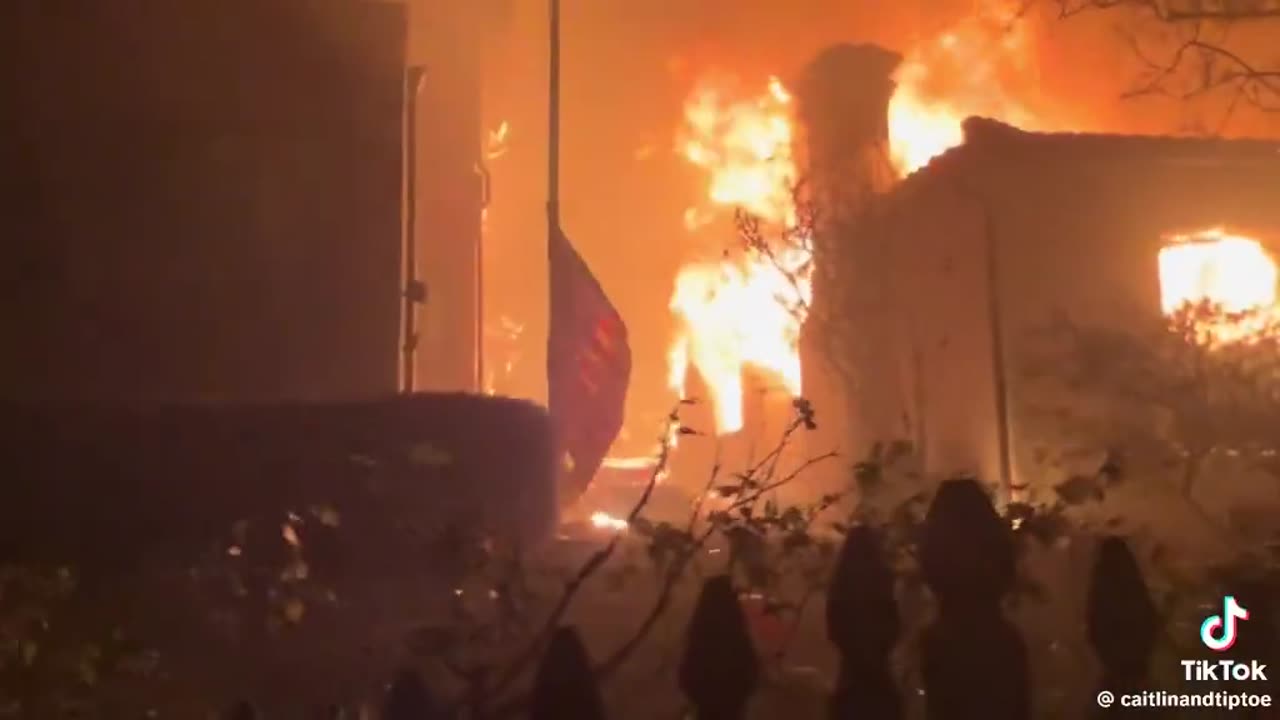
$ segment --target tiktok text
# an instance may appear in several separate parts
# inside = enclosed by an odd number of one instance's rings
[[[1184,679],[1189,682],[1252,681],[1264,682],[1268,679],[1266,673],[1266,664],[1255,661],[1238,661],[1223,659],[1221,660],[1182,660],[1181,664],[1184,670]]]

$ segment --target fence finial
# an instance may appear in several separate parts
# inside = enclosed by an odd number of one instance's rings
[[[530,720],[563,720],[569,718],[584,720],[605,720],[604,706],[596,678],[587,653],[576,630],[570,627],[561,627],[554,634],[539,668],[534,688],[530,716]]]
[[[827,606],[827,632],[829,640],[838,648],[841,657],[838,683],[831,702],[831,718],[857,717],[878,720],[893,720],[902,716],[901,699],[889,668],[889,657],[897,641],[900,623],[894,592],[894,578],[884,559],[880,534],[869,526],[853,528],[847,535],[829,588]]]
[[[1159,623],[1154,605],[1135,558],[1127,544],[1118,537],[1107,537],[1098,547],[1092,572],[1086,618],[1088,637],[1103,667],[1100,689],[1120,694],[1149,689],[1147,681],[1148,665],[1159,633]]]
[[[968,478],[946,481],[940,486],[925,520],[924,533],[920,554],[924,578],[939,602],[939,617],[924,633],[922,652],[923,674],[929,717],[933,720],[955,720],[979,718],[986,720],[1026,720],[1030,715],[1028,652],[1017,630],[1003,616],[1001,602],[1015,581],[1015,557],[1011,529],[995,510],[982,486]]]
[[[746,707],[759,679],[759,661],[747,627],[745,616],[729,576],[721,575],[707,580],[703,587],[688,628],[686,646],[679,669],[680,688],[696,709],[698,720],[737,720],[743,717]]]

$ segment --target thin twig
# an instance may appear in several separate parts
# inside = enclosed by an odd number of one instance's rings
[[[580,567],[563,591],[540,631],[522,653],[510,663],[489,690],[490,696],[497,696],[506,691],[541,654],[581,588],[613,555],[621,540],[624,531],[618,529],[604,547],[593,553]],[[678,408],[669,413],[667,428],[662,437],[657,461],[642,493],[628,514],[626,520],[628,525],[634,522],[647,505],[658,480],[666,470],[671,450],[670,429],[679,422]]]

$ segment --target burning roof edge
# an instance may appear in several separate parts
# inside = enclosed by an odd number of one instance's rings
[[[1137,157],[1175,162],[1220,164],[1224,162],[1254,165],[1272,163],[1280,170],[1280,142],[1257,139],[1227,139],[1208,137],[1029,131],[988,118],[970,117],[961,123],[965,142],[944,152],[904,178],[903,184],[909,184],[917,178],[942,171],[953,171],[976,156],[998,152],[1008,157],[1060,153],[1070,153],[1071,158],[1080,160],[1104,157],[1108,160],[1132,159]]]

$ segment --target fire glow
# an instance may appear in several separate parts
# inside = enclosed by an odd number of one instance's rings
[[[619,518],[602,511],[596,511],[591,514],[590,519],[591,525],[597,529],[618,532],[626,530],[629,526],[625,519]]]
[[[894,77],[897,86],[889,107],[889,153],[895,169],[904,176],[924,167],[929,161],[963,142],[962,121],[970,116],[983,116],[1011,124],[1025,130],[1045,129],[1025,106],[1011,97],[1009,90],[1012,85],[1031,87],[1032,46],[1025,25],[1002,18],[1011,14],[990,12],[968,18],[932,41],[919,46],[908,53]]]
[[[680,329],[668,352],[670,387],[684,398],[686,373],[691,365],[707,386],[718,435],[726,435],[743,428],[743,372],[748,366],[761,372],[794,396],[801,394],[801,375],[798,345],[801,326],[811,297],[811,259],[800,243],[788,243],[768,253],[745,250],[716,260],[688,263],[679,270],[670,304]],[[741,209],[775,230],[794,229],[797,215],[793,190],[797,177],[792,151],[793,126],[791,96],[775,77],[756,97],[735,97],[724,87],[705,82],[686,103],[680,152],[689,162],[707,173],[707,203],[686,212],[686,226],[693,232],[726,210]]]
[[[802,382],[798,343],[812,294],[812,259],[805,243],[793,239],[767,253],[743,252],[714,261],[689,263],[679,270],[670,306],[681,327],[668,353],[669,387],[684,397],[686,373],[692,366],[707,386],[719,436],[736,432],[743,428],[743,371],[755,369],[794,396],[800,395]],[[889,155],[899,175],[906,175],[963,141],[961,122],[971,115],[986,115],[1033,130],[1041,125],[1003,91],[1010,77],[1025,79],[1031,50],[1021,27],[984,16],[972,18],[908,54],[895,79],[897,87],[888,109]],[[694,232],[733,208],[759,219],[772,235],[798,231],[794,187],[800,176],[793,153],[794,121],[791,96],[775,77],[755,96],[731,93],[728,83],[704,83],[687,99],[679,149],[684,158],[707,174],[706,201],[685,212],[686,227]]]
[[[1169,316],[1190,305],[1207,302],[1227,313],[1245,316],[1211,323],[1201,331],[1216,343],[1246,340],[1268,329],[1277,297],[1277,268],[1275,262],[1256,239],[1226,233],[1220,228],[1176,237],[1159,252],[1158,263],[1162,311]]]

